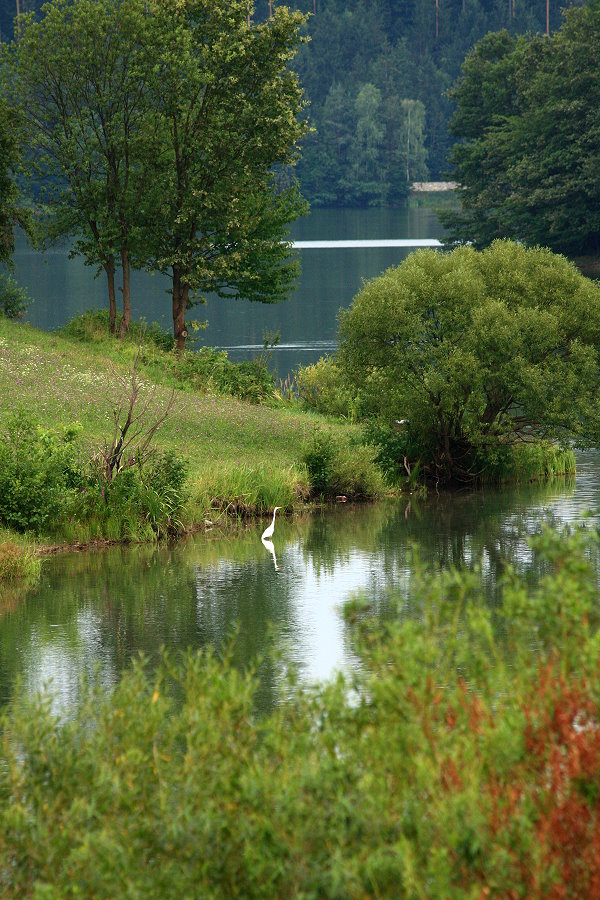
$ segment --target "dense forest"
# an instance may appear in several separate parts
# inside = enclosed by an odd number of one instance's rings
[[[562,24],[561,8],[583,4],[578,0],[490,0],[289,0],[288,5],[311,14],[306,29],[311,40],[303,45],[295,64],[304,87],[313,131],[304,141],[303,157],[297,169],[303,192],[313,205],[390,205],[402,200],[412,180],[444,178],[453,139],[448,124],[454,108],[447,92],[458,76],[466,54],[485,33],[505,28],[512,34],[552,32]],[[10,39],[16,12],[40,8],[41,0],[0,0],[0,37]],[[280,0],[256,0],[255,15],[262,20],[268,17]]]
[[[554,32],[562,23],[561,8],[583,4],[578,2],[547,0],[315,0],[298,0],[297,7],[312,13],[307,27],[312,40],[302,47],[296,64],[310,104],[310,118],[315,131],[304,142],[304,152],[298,171],[304,194],[313,205],[391,205],[403,199],[412,180],[443,179],[448,169],[448,153],[454,140],[448,127],[455,105],[446,94],[459,75],[466,54],[486,33],[506,28],[512,34]],[[259,12],[268,14],[268,2],[259,0]]]

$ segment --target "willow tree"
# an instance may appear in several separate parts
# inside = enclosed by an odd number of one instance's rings
[[[74,237],[73,252],[82,255],[87,263],[103,269],[107,277],[111,330],[116,329],[116,299],[115,274],[119,263],[122,271],[123,314],[121,321],[121,335],[127,330],[131,315],[130,290],[130,266],[138,227],[139,200],[147,187],[148,167],[145,160],[153,153],[153,111],[146,102],[146,83],[151,69],[145,5],[137,0],[54,0],[44,6],[42,19],[24,15],[12,51],[6,85],[22,110],[28,148],[28,168],[42,188],[37,234],[43,246],[67,235]]]
[[[156,135],[159,146],[150,169],[150,189],[144,194],[140,208],[145,267],[168,274],[172,281],[172,310],[176,348],[183,349],[187,334],[186,313],[191,302],[207,292],[273,303],[287,296],[299,270],[286,240],[287,224],[305,209],[296,187],[279,188],[278,171],[296,162],[298,141],[308,128],[302,118],[302,92],[290,65],[298,47],[303,16],[286,8],[277,9],[267,23],[257,25],[249,14],[248,0],[155,0],[146,4],[155,59],[147,100],[157,117]]]
[[[463,246],[447,254],[426,250],[411,254],[400,266],[365,284],[350,308],[340,314],[340,346],[336,361],[367,413],[387,423],[402,418],[410,464],[419,462],[425,474],[440,481],[470,482],[518,444],[548,440],[597,447],[600,436],[600,288],[560,256],[541,248],[528,249],[510,241],[497,241],[482,252]]]

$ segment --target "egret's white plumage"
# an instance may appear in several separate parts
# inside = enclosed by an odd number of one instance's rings
[[[271,525],[266,528],[262,535],[262,540],[271,538],[274,532],[275,520],[275,516],[277,511],[281,507],[274,507],[273,519]]]

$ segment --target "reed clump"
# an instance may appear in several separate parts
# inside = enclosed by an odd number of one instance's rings
[[[0,582],[13,582],[21,580],[34,581],[39,577],[41,565],[40,560],[31,544],[15,540],[14,536],[0,530]]]

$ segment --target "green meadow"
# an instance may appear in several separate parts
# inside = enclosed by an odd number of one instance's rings
[[[276,504],[288,512],[336,492],[352,497],[379,496],[386,490],[382,475],[373,462],[374,451],[361,443],[360,427],[307,409],[275,388],[264,359],[234,367],[225,354],[210,350],[176,356],[168,347],[169,339],[154,327],[134,326],[129,337],[118,342],[108,334],[104,314],[83,315],[61,332],[47,333],[0,318],[0,393],[4,399],[0,415],[4,449],[10,451],[14,482],[35,456],[37,468],[14,503],[22,505],[48,486],[38,484],[39,472],[55,454],[62,470],[71,469],[71,478],[61,486],[66,503],[55,497],[45,512],[22,521],[6,510],[4,519],[12,530],[32,535],[41,543],[86,543],[96,540],[148,539],[214,525],[231,518],[268,514]],[[102,471],[117,421],[122,428],[132,397],[133,378],[136,392],[131,433],[139,427],[140,435],[128,450],[133,455],[157,423],[159,428],[149,436],[144,475],[141,449],[138,464],[114,473],[109,483]],[[305,460],[314,442],[327,448],[326,480],[320,477],[318,492]],[[111,495],[114,508],[106,510]]]

